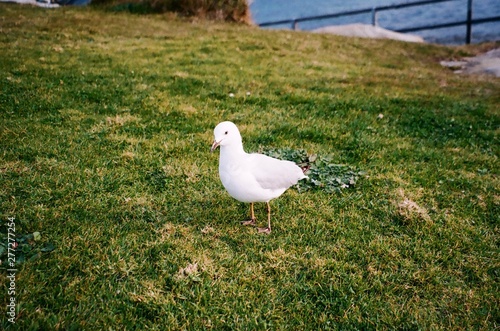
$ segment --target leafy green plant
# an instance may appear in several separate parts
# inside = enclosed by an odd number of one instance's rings
[[[310,155],[304,150],[286,149],[268,149],[262,150],[263,154],[280,159],[292,161],[296,163],[302,168],[307,169],[305,173],[310,178],[300,181],[297,185],[299,191],[320,190],[330,193],[336,193],[344,189],[354,186],[358,180],[365,173],[351,166],[334,163],[331,156],[326,156]]]

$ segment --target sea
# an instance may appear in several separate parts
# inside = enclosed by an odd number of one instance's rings
[[[257,24],[268,22],[322,15],[395,4],[416,2],[415,0],[270,0],[254,0],[249,2],[253,21]],[[390,30],[395,30],[420,26],[454,22],[466,20],[468,0],[454,0],[446,2],[437,3],[413,7],[382,11],[377,13],[377,25]],[[455,45],[464,44],[466,36],[466,25],[461,26],[410,32],[412,34],[422,36],[426,42]],[[372,24],[372,14],[364,14],[331,19],[325,19],[314,21],[301,22],[297,25],[300,30],[311,30],[325,26],[357,23]],[[471,43],[479,43],[493,41],[500,41],[500,21],[472,25]],[[472,18],[476,19],[500,16],[500,0],[472,0]],[[291,29],[291,24],[285,24],[264,28],[268,29]]]

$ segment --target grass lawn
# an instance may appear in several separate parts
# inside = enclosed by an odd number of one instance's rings
[[[262,31],[255,27],[182,20],[169,15],[142,16],[83,8],[42,9],[1,3],[0,8],[0,200],[2,255],[0,329],[13,330],[402,330],[494,330],[500,327],[500,181],[499,177],[500,79],[492,77],[460,76],[439,65],[439,61],[477,54],[495,44],[455,47],[348,38],[287,31]],[[239,126],[247,152],[268,148],[303,150],[364,172],[355,185],[339,192],[290,190],[272,203],[273,231],[268,237],[238,223],[248,215],[248,205],[233,200],[225,191],[218,177],[218,153],[209,153],[216,123],[229,119]],[[18,246],[14,296],[9,292],[7,251],[9,218],[14,220]],[[17,306],[15,324],[10,323],[6,308],[13,297]],[[259,222],[266,223],[265,203],[256,205]]]

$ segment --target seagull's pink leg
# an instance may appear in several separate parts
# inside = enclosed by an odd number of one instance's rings
[[[271,231],[271,211],[269,202],[267,202],[267,209],[268,223],[268,227],[266,228],[258,228],[258,232],[260,233],[264,233],[269,234]]]
[[[254,214],[254,204],[252,203],[250,203],[251,218],[248,220],[241,222],[242,225],[255,225],[256,221]]]

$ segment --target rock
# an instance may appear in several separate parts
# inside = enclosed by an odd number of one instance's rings
[[[486,53],[475,57],[468,60],[463,72],[467,74],[479,74],[481,73],[493,75],[500,78],[500,48],[497,48]]]
[[[484,54],[475,57],[469,58],[465,58],[460,61],[441,61],[440,64],[445,67],[452,69],[455,73],[472,74],[486,74],[493,75],[500,78],[500,48],[496,48]]]
[[[390,39],[403,41],[410,42],[416,42],[420,43],[425,42],[423,38],[419,36],[408,34],[399,33],[376,26],[363,24],[350,24],[348,25],[330,26],[317,29],[313,30],[313,32],[318,33],[326,33],[345,36],[356,37],[370,38],[383,39]]]
[[[465,61],[441,61],[440,63],[441,65],[450,69],[455,70],[461,69],[468,63]]]

